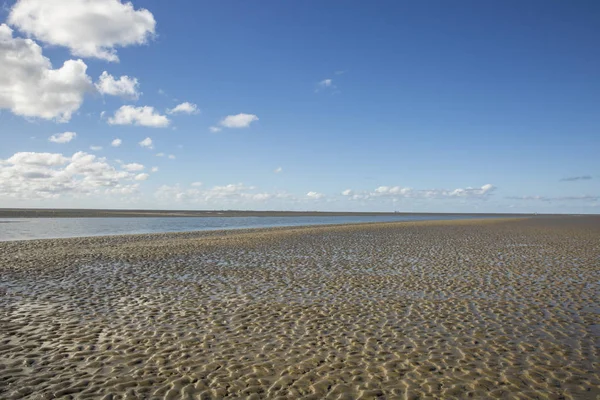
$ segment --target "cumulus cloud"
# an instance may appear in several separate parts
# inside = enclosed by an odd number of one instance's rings
[[[103,147],[102,146],[92,145],[91,144],[90,149],[93,151],[99,151],[103,149]]]
[[[177,202],[187,201],[196,202],[200,199],[201,195],[200,191],[196,189],[186,189],[182,188],[178,185],[162,185],[155,191],[154,196],[158,199],[170,203],[174,201]]]
[[[51,153],[23,152],[15,153],[15,154],[5,161],[7,164],[11,164],[21,166],[37,166],[50,167],[59,166],[64,164],[69,160],[61,154]]]
[[[24,199],[43,198],[56,198],[66,195],[131,194],[137,191],[138,186],[135,182],[135,175],[126,171],[120,171],[108,163],[106,159],[83,152],[78,152],[69,157],[61,154],[51,153],[19,152],[5,160],[0,160],[0,197],[4,197]]]
[[[42,48],[31,39],[13,38],[11,29],[5,24],[0,24],[0,109],[8,109],[14,114],[26,117],[35,117],[62,122],[66,122],[70,120],[73,113],[78,110],[83,102],[85,93],[93,90],[91,79],[87,74],[87,65],[81,60],[68,60],[64,62],[61,68],[53,69],[50,60],[42,54]]]
[[[166,116],[162,115],[154,109],[154,107],[149,106],[135,107],[128,105],[123,105],[115,112],[114,116],[108,119],[108,123],[111,125],[131,125],[151,127],[169,127],[170,121]]]
[[[116,79],[106,71],[104,71],[99,78],[99,79],[95,86],[99,93],[114,96],[118,96],[124,98],[137,100],[140,95],[139,90],[139,84],[137,78],[131,78],[125,75],[120,77],[119,79]]]
[[[543,200],[547,199],[546,197],[535,195],[531,196],[509,196],[505,197],[508,199],[521,200]]]
[[[281,173],[283,171],[282,167],[279,167],[275,169],[274,172],[277,173]]]
[[[111,143],[112,148],[113,147],[117,147],[121,146],[122,142],[122,140],[118,138],[114,139]]]
[[[151,169],[151,173],[152,172],[154,173],[159,171],[159,168],[155,166],[156,167],[152,167]]]
[[[412,192],[412,188],[404,188],[397,186],[392,187],[388,186],[381,186],[377,188],[374,190],[375,195],[383,196],[406,195]]]
[[[169,154],[168,157],[170,159],[176,159],[176,156],[172,154]]]
[[[133,172],[140,171],[144,169],[145,168],[144,165],[137,163],[128,163],[130,164],[126,164],[122,165],[122,168],[128,171]]]
[[[212,127],[209,127],[210,132],[215,133],[219,132],[223,129],[220,127],[214,126],[210,126]]]
[[[306,194],[306,195],[308,198],[318,200],[318,199],[322,199],[324,196],[324,194],[312,191],[311,191]]]
[[[578,176],[568,177],[560,179],[560,181],[574,181],[587,180],[591,180],[592,178],[593,177],[589,175],[585,175],[583,176]]]
[[[166,155],[164,153],[160,152],[155,155],[158,157],[163,157]]]
[[[170,201],[211,204],[215,205],[232,204],[261,203],[273,199],[291,198],[287,193],[272,193],[258,192],[255,187],[245,185],[241,183],[216,186],[202,190],[200,188],[201,182],[194,182],[189,189],[178,185],[163,185],[155,192],[155,196],[159,199],[166,201]]]
[[[209,189],[204,193],[207,199],[221,198],[242,197],[249,191],[255,189],[255,188],[251,186],[247,186],[241,183],[236,184],[230,184],[223,186],[215,186]]]
[[[220,125],[227,128],[245,128],[249,127],[252,122],[260,120],[257,116],[252,114],[239,113],[241,114],[227,116],[220,121]]]
[[[369,192],[355,192],[349,189],[346,190],[341,194],[353,200],[370,200],[380,198],[386,198],[396,200],[404,198],[439,199],[457,198],[484,199],[488,198],[496,188],[489,183],[478,188],[473,188],[469,187],[450,190],[444,189],[434,189],[416,190],[412,188],[396,186],[380,186]]]
[[[153,142],[151,138],[149,137],[147,137],[138,143],[142,147],[150,149],[153,149]]]
[[[197,106],[197,105],[192,103],[186,102],[179,104],[175,107],[172,109],[168,109],[167,112],[169,114],[198,114],[200,111]]]
[[[49,137],[49,141],[54,143],[58,143],[62,144],[63,143],[67,143],[74,139],[77,136],[75,132],[65,132],[63,133],[55,134]]]
[[[23,32],[45,43],[69,48],[72,54],[82,57],[90,57],[115,62],[119,60],[116,51],[116,47],[144,44],[154,35],[156,22],[151,12],[145,9],[135,9],[130,2],[124,3],[120,0],[18,0],[11,9],[8,18],[8,23],[16,27]]]
[[[479,188],[454,189],[450,191],[442,190],[436,190],[424,191],[427,197],[471,197],[469,198],[477,197],[481,198],[486,196],[490,194],[495,190],[494,186],[490,184],[486,184]]]
[[[139,173],[141,174],[137,174],[134,179],[137,181],[143,181],[148,179],[149,178],[149,174],[147,173]]]

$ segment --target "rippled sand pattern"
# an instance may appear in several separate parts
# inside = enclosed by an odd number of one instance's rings
[[[110,237],[0,243],[0,398],[127,398],[366,399],[485,398],[594,399],[600,397],[600,218],[542,218],[518,220],[403,223],[348,226]]]

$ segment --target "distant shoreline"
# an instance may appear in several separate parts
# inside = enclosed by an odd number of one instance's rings
[[[496,216],[503,217],[514,216],[519,217],[536,215],[531,214],[487,213],[438,213],[388,212],[328,212],[306,211],[248,211],[226,210],[128,210],[94,209],[40,209],[0,208],[0,218],[94,218],[121,217],[125,218],[144,217],[170,217],[174,218],[181,217],[274,217],[349,216],[394,216],[411,215],[416,216],[420,215],[435,216],[457,215],[472,216]]]

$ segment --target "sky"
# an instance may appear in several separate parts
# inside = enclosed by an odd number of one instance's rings
[[[0,207],[287,210],[524,213],[600,213],[600,1],[565,2],[544,0],[487,2],[475,1],[264,1],[62,0],[5,0],[0,10]]]

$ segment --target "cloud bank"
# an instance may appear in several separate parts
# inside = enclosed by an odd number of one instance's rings
[[[8,18],[8,23],[30,36],[50,45],[67,47],[74,56],[96,58],[112,62],[120,61],[115,48],[121,47],[144,44],[154,35],[156,22],[152,13],[145,9],[135,10],[131,2],[123,3],[119,0],[18,0],[11,9]]]

